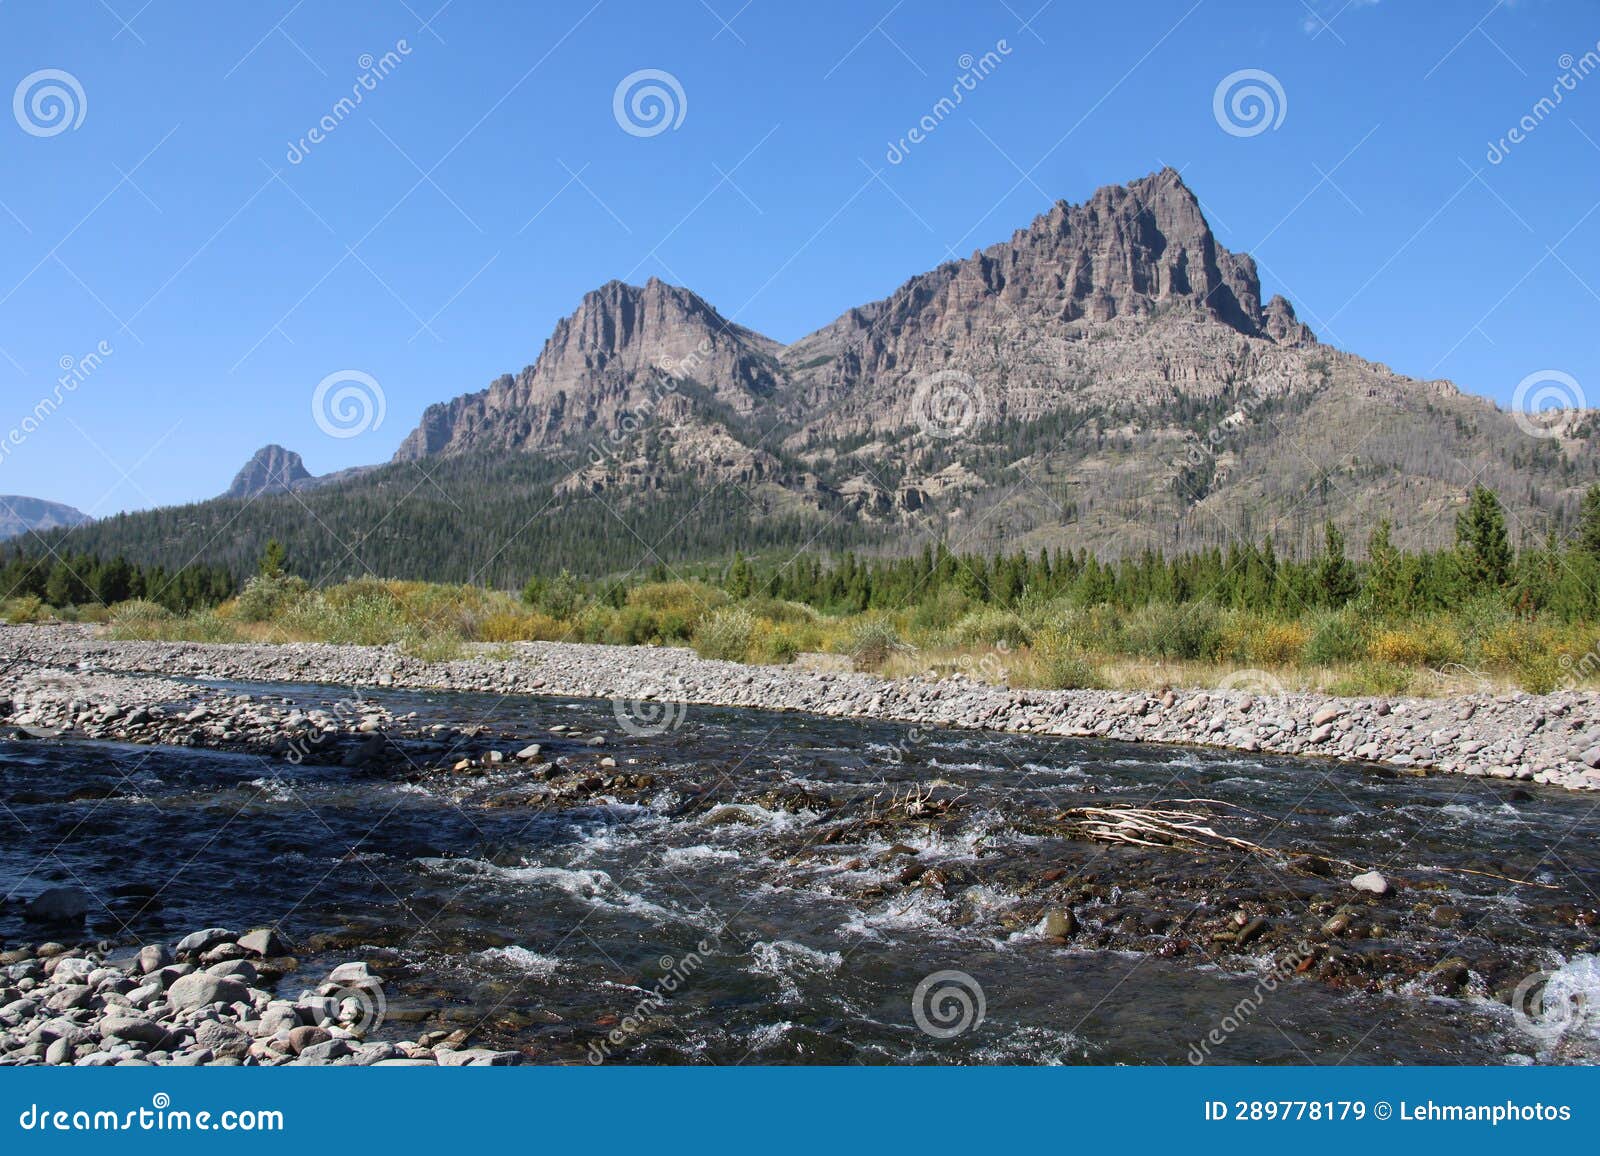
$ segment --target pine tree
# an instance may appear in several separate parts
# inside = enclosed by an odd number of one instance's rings
[[[1512,557],[1503,510],[1494,492],[1480,485],[1471,490],[1467,507],[1458,514],[1456,526],[1458,567],[1465,586],[1472,592],[1502,588],[1509,580]]]
[[[1577,546],[1593,560],[1600,562],[1600,483],[1590,485],[1581,503]]]
[[[1324,553],[1319,566],[1317,576],[1318,596],[1325,605],[1338,608],[1348,602],[1357,592],[1358,582],[1355,568],[1346,556],[1343,535],[1330,519],[1324,527]]]

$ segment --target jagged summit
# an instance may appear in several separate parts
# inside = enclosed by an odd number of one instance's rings
[[[639,286],[612,280],[588,293],[556,324],[532,366],[428,410],[389,468],[309,478],[297,457],[271,446],[242,473],[233,493],[292,488],[296,500],[256,503],[250,547],[299,534],[303,502],[404,574],[442,523],[470,546],[434,573],[475,574],[481,557],[505,568],[610,548],[598,542],[620,515],[679,558],[700,559],[733,549],[873,546],[894,550],[941,537],[974,548],[1086,548],[1107,557],[1271,539],[1282,548],[1313,550],[1331,518],[1357,543],[1384,517],[1405,547],[1447,545],[1465,477],[1494,488],[1522,527],[1569,524],[1597,467],[1600,421],[1590,415],[1562,424],[1534,454],[1513,416],[1444,382],[1417,381],[1318,341],[1281,296],[1264,299],[1255,261],[1219,243],[1197,198],[1174,170],[1164,169],[1073,203],[1057,202],[1007,239],[918,275],[787,347],[736,324],[691,290],[652,279]],[[238,503],[174,524],[166,513],[96,531],[100,543],[160,544],[179,565],[233,525]],[[419,489],[407,461],[443,457]],[[374,538],[363,520],[370,509],[397,510]],[[325,561],[343,564],[335,541]]]
[[[614,428],[621,415],[684,418],[681,384],[739,416],[765,409],[816,436],[905,421],[908,377],[948,368],[1019,382],[1014,407],[1027,414],[1055,405],[1069,357],[1051,355],[1056,343],[1079,341],[1087,329],[1175,319],[1206,323],[1268,344],[1305,345],[1315,340],[1280,296],[1263,305],[1255,262],[1217,242],[1195,196],[1175,170],[1167,168],[1126,185],[1101,187],[1082,206],[1059,202],[1008,240],[914,277],[888,298],[854,309],[789,348],[731,322],[692,291],[652,278],[641,287],[612,280],[587,294],[572,314],[558,322],[535,364],[482,390],[430,408],[396,455],[399,460],[485,449],[512,451],[544,448]],[[835,426],[815,421],[818,410],[836,410],[847,400]]]
[[[558,322],[535,363],[516,376],[504,375],[482,391],[427,408],[420,424],[397,451],[397,460],[479,449],[519,450],[545,447],[583,433],[610,429],[621,414],[655,412],[670,381],[688,381],[734,412],[748,412],[774,393],[780,384],[776,342],[729,322],[694,292],[652,278],[640,287],[613,280],[586,294],[575,312]]]
[[[236,476],[223,496],[233,498],[248,498],[268,494],[289,492],[312,477],[299,454],[272,443],[257,451]]]

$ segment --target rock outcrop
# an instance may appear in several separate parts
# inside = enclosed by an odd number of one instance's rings
[[[36,498],[14,495],[0,495],[0,541],[22,534],[80,525],[90,521],[89,517],[73,507]]]
[[[653,278],[643,288],[613,281],[586,295],[576,312],[559,322],[536,362],[517,375],[504,375],[482,391],[427,408],[419,426],[398,449],[397,461],[477,450],[534,450],[563,444],[588,435],[602,437],[637,421],[650,421],[668,398],[684,391],[735,414],[749,414],[773,396],[781,383],[777,343],[731,323],[695,294]]]
[[[300,455],[274,444],[261,448],[238,473],[224,496],[232,498],[251,498],[263,495],[288,492],[314,477],[306,468]]]

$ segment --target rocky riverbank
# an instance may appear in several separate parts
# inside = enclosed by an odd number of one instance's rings
[[[156,942],[118,956],[98,946],[70,946],[54,941],[0,952],[0,1066],[48,1065],[101,1066],[268,1066],[291,1065],[473,1066],[520,1064],[520,1052],[466,1047],[466,1031],[427,1033],[418,1039],[368,1042],[365,1037],[382,1025],[386,1005],[383,980],[365,960],[338,965],[322,980],[288,998],[274,992],[281,986],[293,990],[298,963],[289,944],[272,928],[240,933],[212,927],[191,934],[171,945]],[[71,888],[55,888],[35,898],[29,911],[38,921],[69,923],[80,918],[89,898]]]
[[[58,626],[1,627],[0,720],[21,726],[62,724],[64,711],[45,712],[26,694],[18,698],[19,679],[53,670],[58,678],[108,672],[156,674],[172,677],[604,698],[615,699],[621,726],[689,725],[693,714],[667,709],[666,702],[807,711],[829,716],[878,718],[919,724],[1130,741],[1199,745],[1378,764],[1412,775],[1433,772],[1535,781],[1574,789],[1600,789],[1600,694],[1573,691],[1547,695],[1478,695],[1439,699],[1391,698],[1342,699],[1313,694],[1270,694],[1251,690],[1138,692],[1013,690],[960,677],[887,680],[871,675],[709,661],[685,649],[630,648],[558,643],[523,643],[455,662],[425,662],[388,647],[111,642],[98,638],[92,627]],[[184,743],[184,735],[170,718],[147,737],[123,717],[106,717],[125,704],[93,702],[91,685],[64,703],[75,727],[99,725],[115,738]],[[269,710],[253,732],[268,753],[283,753],[293,741]],[[351,729],[369,736],[389,727],[364,715]],[[203,714],[182,724],[203,737],[216,726]],[[251,747],[251,727],[233,727],[236,739]]]

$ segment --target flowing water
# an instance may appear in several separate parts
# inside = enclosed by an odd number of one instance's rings
[[[291,995],[345,958],[375,958],[389,983],[383,1039],[458,1027],[544,1062],[705,1063],[1151,1063],[1592,1062],[1600,1053],[1590,998],[1600,1001],[1594,923],[1600,864],[1594,796],[1464,778],[1413,778],[1314,761],[699,707],[665,710],[661,734],[628,734],[611,702],[391,692],[367,697],[423,720],[484,723],[505,751],[531,740],[580,769],[608,756],[645,787],[552,805],[527,791],[536,776],[522,765],[455,773],[440,752],[419,748],[392,772],[372,773],[194,750],[67,742],[0,742],[0,893],[21,899],[51,885],[82,885],[105,901],[89,931],[123,946],[215,925],[236,929],[277,923],[297,944],[302,967],[281,985]],[[1069,808],[1200,798],[1220,831],[1282,854],[1109,846],[1064,836],[1055,820]],[[1291,975],[1299,929],[1320,927],[1332,905],[1355,899],[1345,863],[1380,867],[1399,890],[1362,908],[1342,966]],[[1561,1006],[1532,1020],[1489,998],[1494,989],[1546,969]],[[1213,936],[1237,908],[1269,913],[1272,930],[1247,949],[1217,950]],[[1471,978],[1445,995],[1418,969],[1445,958],[1464,960]],[[39,938],[14,901],[0,908],[0,937],[10,944]],[[1061,943],[1041,935],[1043,911],[1070,907],[1080,926]],[[247,686],[315,707],[333,701],[327,688]],[[1294,868],[1306,853],[1337,862],[1336,870]]]

